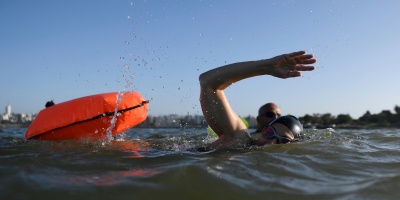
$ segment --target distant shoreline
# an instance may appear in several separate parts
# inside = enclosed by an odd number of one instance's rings
[[[329,126],[309,126],[305,125],[304,128],[307,129],[325,129],[329,128],[338,129],[352,129],[356,130],[367,129],[399,129],[399,127],[393,126],[383,126],[373,125],[369,126],[355,125],[349,125]],[[23,123],[25,124],[17,123],[8,123],[6,124],[0,123],[0,128],[28,128],[30,124],[31,123]],[[196,126],[176,127],[172,126],[158,127],[150,126],[142,124],[143,125],[140,124],[137,126],[131,128],[156,128],[154,129],[161,128],[206,128],[203,126]],[[249,128],[252,129],[252,127]]]
[[[0,124],[0,128],[25,128],[29,127],[30,124],[23,124],[13,123],[11,124]]]

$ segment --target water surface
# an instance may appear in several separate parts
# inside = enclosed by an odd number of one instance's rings
[[[127,199],[300,199],[400,199],[400,192],[400,129],[352,130],[306,130],[306,139],[298,143],[238,149],[221,149],[208,152],[187,151],[188,148],[203,145],[208,139],[206,129],[155,129],[133,128],[126,132],[123,141],[65,141],[61,142],[39,141],[24,141],[25,128],[1,128],[0,133],[0,199],[108,199],[112,198]]]

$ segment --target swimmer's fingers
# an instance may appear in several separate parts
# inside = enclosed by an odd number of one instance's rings
[[[287,54],[291,57],[294,57],[303,55],[307,52],[303,50],[304,51],[291,52],[293,53]]]
[[[297,71],[311,71],[315,69],[315,67],[313,66],[297,65],[296,65],[294,70]]]
[[[306,66],[302,65],[298,65],[293,69],[295,70],[292,70],[286,73],[286,77],[288,78],[295,77],[300,77],[302,75],[301,72],[302,71],[311,71],[315,69],[315,67],[313,66]]]
[[[298,77],[301,76],[301,72],[297,71],[291,71],[287,73],[286,76],[288,78],[294,77]]]
[[[316,58],[315,60],[312,54],[306,54],[308,55],[304,55],[298,56],[294,58],[297,64],[312,64],[316,62]]]

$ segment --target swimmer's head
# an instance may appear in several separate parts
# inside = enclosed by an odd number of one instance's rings
[[[299,120],[295,117],[291,115],[285,115],[287,116],[282,116],[276,119],[269,124],[269,126],[280,123],[293,133],[294,139],[299,139],[301,136],[301,132],[303,132],[303,126]]]
[[[45,107],[47,108],[52,106],[56,104],[51,100],[51,101],[46,102]]]

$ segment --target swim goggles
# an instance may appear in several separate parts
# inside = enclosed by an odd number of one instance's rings
[[[262,136],[267,139],[271,139],[275,137],[278,139],[278,144],[282,144],[289,143],[293,140],[288,137],[284,136],[277,135],[275,128],[271,125],[267,127],[265,127],[262,131]]]
[[[271,118],[277,118],[281,116],[281,114],[272,112],[270,111],[266,112],[265,113],[260,115],[261,116],[263,116]]]

